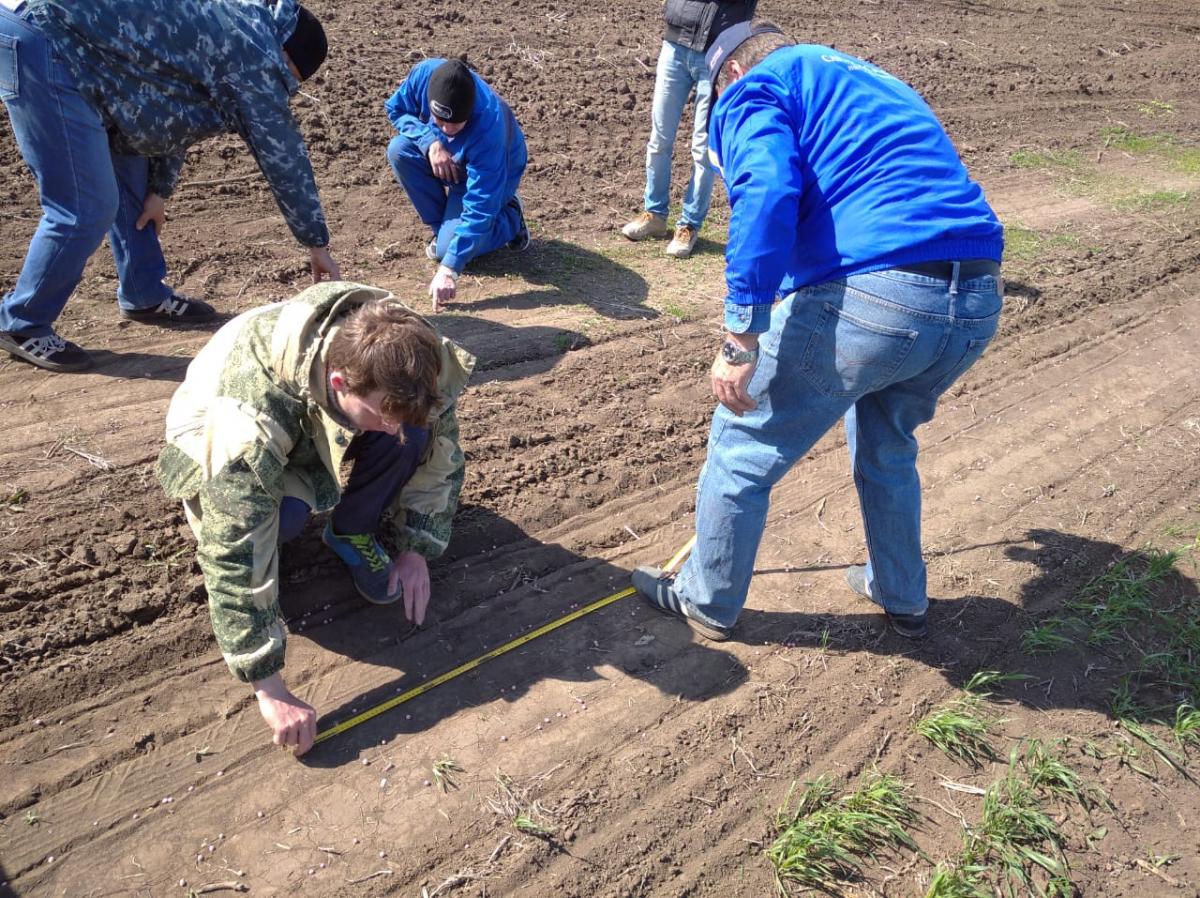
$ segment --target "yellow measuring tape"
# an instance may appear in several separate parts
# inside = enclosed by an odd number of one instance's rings
[[[346,720],[319,732],[313,743],[318,744],[376,717],[442,684],[474,669],[487,662],[573,621],[635,593],[634,587],[629,587],[618,592],[596,601],[485,653],[449,671],[431,679]],[[674,572],[694,546],[695,540],[694,534],[685,545],[672,558],[664,568],[664,572]]]

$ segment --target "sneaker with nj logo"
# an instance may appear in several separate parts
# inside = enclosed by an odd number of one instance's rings
[[[695,632],[712,641],[727,641],[731,636],[732,628],[718,625],[699,618],[694,612],[690,612],[686,600],[673,589],[674,577],[653,566],[641,565],[634,570],[631,576],[632,583],[642,597],[650,606],[663,613],[682,619]]]
[[[332,530],[332,522],[327,522],[321,538],[350,569],[355,586],[364,599],[374,604],[383,605],[393,604],[403,596],[403,589],[398,584],[396,592],[388,593],[391,558],[372,533],[341,535]]]
[[[143,323],[168,324],[185,324],[209,322],[217,317],[217,312],[212,306],[202,301],[185,297],[179,294],[172,292],[156,306],[140,309],[122,309],[121,314],[124,318]]]
[[[8,352],[12,355],[36,366],[54,372],[72,372],[81,371],[92,367],[93,361],[89,354],[77,345],[51,331],[49,334],[34,336],[16,332],[0,332],[0,349]]]
[[[926,637],[928,632],[925,613],[917,614],[903,614],[891,612],[884,608],[885,617],[898,634],[911,639],[920,639]],[[846,568],[845,581],[854,593],[882,608],[881,603],[871,594],[866,581],[866,565],[853,565]]]

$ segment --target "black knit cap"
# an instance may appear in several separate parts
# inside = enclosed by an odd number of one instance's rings
[[[297,23],[293,32],[283,45],[293,63],[299,72],[301,81],[306,80],[314,74],[327,57],[328,45],[324,29],[316,17],[304,7],[298,5],[298,16]]]
[[[460,123],[468,120],[474,108],[476,90],[474,78],[468,66],[459,59],[447,61],[438,66],[431,75],[428,87],[428,96],[431,112],[439,119],[452,123]]]

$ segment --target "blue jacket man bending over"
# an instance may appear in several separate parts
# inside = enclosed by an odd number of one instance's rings
[[[529,235],[517,189],[528,159],[524,136],[510,108],[483,80],[459,60],[429,59],[417,64],[384,107],[398,134],[389,144],[387,156],[398,182],[404,189],[422,220],[434,233],[426,249],[427,257],[441,263],[429,287],[435,310],[455,296],[457,278],[470,260],[508,244],[521,251],[529,245]]]
[[[725,181],[732,208],[726,258],[725,341],[711,368],[712,388],[718,401],[698,493],[695,548],[673,582],[655,568],[638,568],[633,582],[652,605],[684,619],[708,639],[726,639],[745,604],[772,487],[843,416],[866,537],[868,564],[847,569],[850,589],[882,607],[894,630],[913,639],[926,634],[926,572],[921,553],[916,428],[933,417],[938,397],[979,358],[996,330],[1001,309],[1003,229],[931,110],[913,89],[880,68],[827,47],[793,45],[769,22],[736,24],[720,36],[707,55],[717,97],[709,129],[709,149]]]
[[[158,324],[207,320],[215,315],[207,304],[177,296],[162,282],[167,271],[158,239],[166,220],[164,203],[175,188],[188,146],[220,133],[236,133],[246,141],[296,239],[309,250],[313,278],[341,276],[328,251],[329,235],[305,145],[287,104],[303,79],[312,75],[325,58],[327,43],[319,21],[293,0],[0,0],[0,98],[7,108],[19,149],[38,182],[43,213],[16,285],[0,305],[0,348],[43,368],[64,372],[89,367],[88,353],[54,333],[53,325],[79,281],[86,262],[108,232],[119,278],[118,301],[124,318]]]

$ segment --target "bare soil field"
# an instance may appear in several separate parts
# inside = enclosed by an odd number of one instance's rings
[[[780,0],[759,6],[798,38],[864,55],[910,82],[929,99],[1008,228],[1006,309],[999,338],[920,434],[933,635],[919,644],[900,639],[842,584],[845,566],[864,561],[864,543],[841,431],[829,434],[777,489],[746,612],[732,641],[716,646],[625,597],[321,744],[300,761],[270,746],[251,693],[228,675],[210,634],[203,585],[182,511],[164,498],[153,476],[167,400],[210,330],[158,330],[118,319],[112,262],[101,249],[59,323],[62,333],[95,353],[101,365],[86,375],[52,375],[0,360],[0,895],[33,896],[426,896],[768,897],[779,887],[766,851],[786,825],[789,786],[831,777],[842,791],[877,769],[901,781],[911,845],[884,845],[838,873],[846,896],[1026,894],[995,854],[977,854],[985,884],[977,894],[933,885],[987,829],[988,803],[1016,807],[1012,783],[1031,776],[1030,746],[1041,746],[1082,778],[1074,797],[1041,784],[1036,801],[1057,836],[1024,843],[1034,895],[1200,896],[1200,753],[1185,711],[1198,694],[1200,506],[1200,11],[1191,0],[866,0],[834,5]],[[616,229],[639,205],[661,10],[659,2],[312,2],[331,34],[331,60],[296,100],[345,277],[389,288],[425,310],[424,231],[386,169],[383,102],[414,61],[461,53],[508,99],[527,132],[532,160],[523,190],[535,243],[474,265],[437,325],[482,360],[460,410],[469,473],[450,551],[434,568],[433,619],[414,631],[398,609],[363,606],[314,524],[283,553],[289,682],[332,725],[624,586],[634,564],[664,562],[688,539],[712,404],[706,377],[719,330],[726,206],[720,187],[696,256],[679,264]],[[163,238],[175,285],[233,315],[306,286],[308,258],[292,241],[244,147],[232,137],[194,147]],[[11,287],[38,214],[35,188],[6,129],[0,137],[0,291]],[[976,763],[939,750],[917,727],[948,705],[990,725]],[[979,670],[1009,677],[979,688]]]

